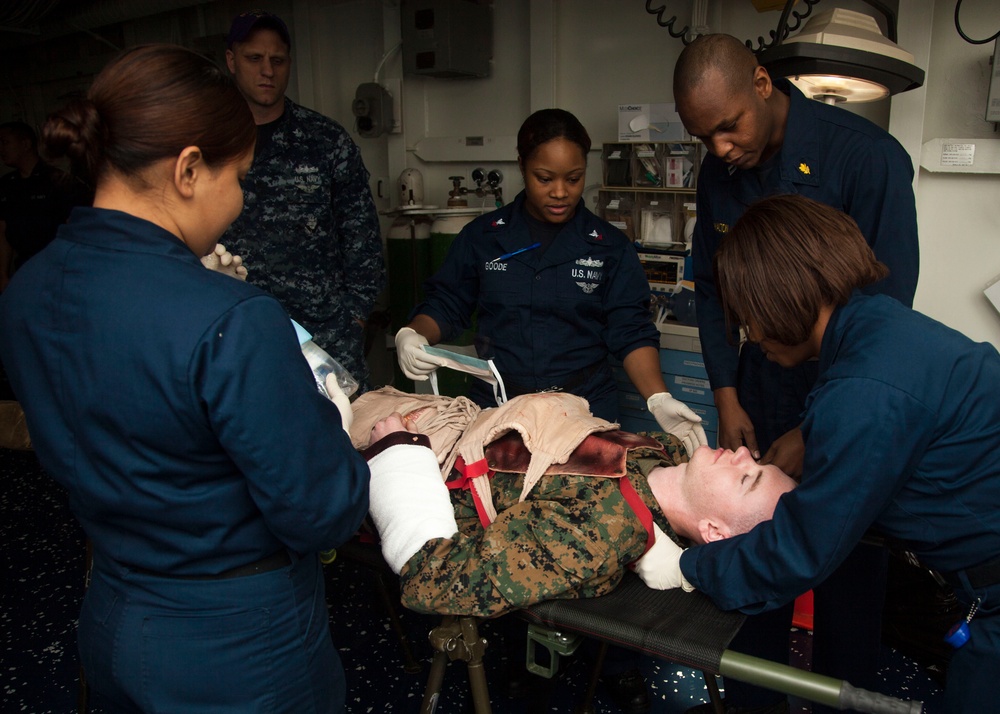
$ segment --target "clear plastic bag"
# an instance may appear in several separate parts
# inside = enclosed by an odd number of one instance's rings
[[[349,397],[357,391],[359,385],[353,376],[342,365],[323,349],[313,342],[312,335],[294,320],[291,320],[300,343],[301,350],[312,370],[320,393],[329,398],[330,396],[326,388],[326,377],[331,373],[335,374],[338,384],[345,395]]]
[[[301,345],[301,349],[309,364],[314,374],[319,391],[329,399],[329,395],[325,385],[327,376],[331,373],[335,374],[338,384],[343,392],[349,397],[357,391],[359,384],[348,371],[336,360],[311,340],[309,340]]]

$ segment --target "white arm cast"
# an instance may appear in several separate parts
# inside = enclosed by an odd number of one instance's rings
[[[437,538],[452,538],[458,530],[448,490],[443,481],[436,456],[431,449],[418,445],[402,444],[390,447],[369,461],[371,474],[370,493],[370,512],[380,536],[383,555],[393,572],[399,574],[405,564],[427,541]]]

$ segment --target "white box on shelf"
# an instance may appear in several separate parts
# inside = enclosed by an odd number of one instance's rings
[[[683,141],[687,139],[687,134],[673,103],[647,103],[643,104],[618,104],[618,142],[644,142]]]

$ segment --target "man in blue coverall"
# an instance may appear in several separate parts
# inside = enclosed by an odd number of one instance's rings
[[[738,349],[736,335],[727,330],[713,275],[713,257],[722,237],[752,203],[765,196],[784,193],[802,194],[843,211],[853,217],[878,259],[889,268],[889,276],[865,290],[889,295],[911,307],[917,281],[919,260],[912,161],[894,137],[867,120],[842,109],[809,100],[786,79],[772,79],[742,42],[730,35],[702,35],[684,49],[674,70],[674,99],[687,132],[704,141],[708,151],[698,178],[697,217],[693,246],[697,317],[704,358],[719,415],[719,446],[734,449],[744,443],[764,463],[773,463],[795,477],[801,476],[804,446],[799,426],[807,395],[818,377],[815,360],[789,369],[767,361],[758,346],[749,343]],[[885,572],[885,555],[863,544],[816,592],[814,663],[817,670],[845,679],[858,686],[871,686],[876,673]],[[786,658],[792,604],[779,610],[748,620],[733,647],[774,659]],[[735,682],[727,685],[727,712],[785,712],[787,705],[775,693]],[[780,280],[780,266],[775,266],[775,278]]]

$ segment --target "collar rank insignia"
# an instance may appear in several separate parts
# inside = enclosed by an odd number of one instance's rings
[[[811,175],[811,170],[809,165],[803,162],[799,164],[798,169],[802,174],[807,175]]]

